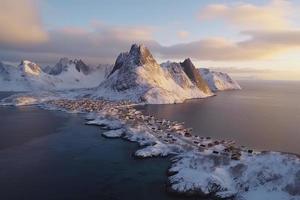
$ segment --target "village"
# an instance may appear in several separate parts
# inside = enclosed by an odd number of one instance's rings
[[[87,125],[96,125],[107,131],[102,134],[106,137],[124,137],[129,130],[126,130],[125,127],[133,127],[142,126],[146,132],[150,134],[156,138],[151,144],[143,143],[141,144],[153,145],[158,141],[165,145],[178,145],[185,150],[191,150],[191,149],[216,155],[229,157],[233,160],[239,160],[243,152],[250,156],[255,153],[252,149],[248,149],[244,146],[236,147],[234,141],[230,140],[229,141],[223,140],[215,140],[210,137],[206,137],[194,134],[192,128],[186,128],[183,122],[172,121],[165,119],[157,119],[153,116],[143,115],[141,111],[138,111],[130,101],[119,101],[97,100],[86,99],[74,100],[61,99],[59,100],[53,100],[46,102],[46,104],[71,112],[75,112],[94,113],[93,117],[88,119]]]

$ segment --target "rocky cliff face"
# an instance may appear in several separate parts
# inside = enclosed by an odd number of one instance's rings
[[[90,73],[90,67],[84,63],[81,59],[77,60],[74,61],[76,70],[79,72],[81,72],[86,75]]]
[[[175,62],[168,62],[170,61],[161,64],[162,67],[179,86],[186,89],[191,88],[193,88],[198,87],[192,83],[192,82],[183,70],[180,64]]]
[[[182,62],[180,64],[184,71],[192,82],[202,91],[203,91],[208,94],[212,93],[208,85],[204,79],[203,79],[194,65],[190,59],[189,57],[188,59],[186,59]]]

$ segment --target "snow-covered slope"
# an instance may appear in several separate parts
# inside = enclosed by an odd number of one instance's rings
[[[92,91],[91,96],[95,98],[102,98],[102,97],[115,100],[130,100],[136,102],[140,102],[160,104],[179,102],[183,102],[185,99],[196,98],[203,98],[212,95],[211,92],[203,91],[192,85],[181,85],[173,79],[175,77],[160,66],[153,57],[149,50],[143,45],[133,44],[129,52],[121,53],[118,57],[112,71],[108,77],[99,87]]]
[[[211,90],[215,92],[215,91],[230,90],[237,89],[241,89],[240,85],[227,74],[226,73],[213,71],[207,68],[200,68],[198,69],[200,74],[204,79],[207,83]]]
[[[27,88],[26,84],[24,84],[24,79],[21,74],[21,71],[15,66],[10,65],[0,62],[0,90],[3,91],[25,91]]]
[[[108,66],[101,66],[101,65],[96,68],[92,68],[87,65],[81,60],[70,60],[67,58],[63,58],[53,67],[48,67],[44,69],[55,81],[56,88],[60,90],[63,89],[70,89],[87,88],[96,87],[104,80],[106,72]]]
[[[96,68],[92,68],[88,66],[81,60],[77,60],[73,61],[66,58],[62,58],[56,65],[52,67],[48,66],[43,69],[38,65],[30,61],[26,60],[21,62],[21,64],[17,66],[9,65],[1,63],[0,66],[0,91],[22,91],[45,90],[59,90],[68,89],[89,88],[98,86],[105,78],[107,74],[107,70],[111,68],[109,65],[100,65]]]
[[[180,64],[179,63],[167,61],[167,62],[161,64],[162,67],[165,71],[180,87],[184,88],[197,89],[197,88],[192,82],[183,70]]]
[[[2,62],[1,66],[2,64],[0,75],[0,90],[3,91],[21,91],[44,90],[49,90],[54,89],[54,84],[49,75],[45,73],[41,70],[40,66],[34,63],[27,60],[23,60],[20,65],[16,66],[4,64]]]
[[[77,72],[81,73],[80,72],[86,75],[90,73],[93,70],[81,60],[69,60],[68,58],[64,57],[65,58],[61,58],[57,64],[52,67],[48,66],[44,69],[45,72],[51,75],[59,75],[63,73],[65,73],[73,69],[74,68]]]

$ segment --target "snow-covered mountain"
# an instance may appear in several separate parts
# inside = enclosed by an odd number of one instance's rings
[[[187,75],[183,70],[180,64],[179,63],[167,61],[167,62],[161,64],[161,66],[170,77],[181,87],[185,89],[187,88],[188,89],[195,88],[196,86],[196,84],[195,86]]]
[[[52,67],[47,67],[43,70],[50,75],[56,82],[55,84],[57,89],[69,89],[88,88],[95,87],[99,85],[105,78],[106,71],[109,65],[100,65],[95,68],[93,68],[87,65],[81,60],[70,60],[67,58],[61,58],[57,64]]]
[[[198,88],[206,93],[211,93],[211,91],[207,83],[201,76],[196,68],[192,62],[190,58],[187,58],[181,63],[180,64],[184,71],[190,79]]]
[[[61,58],[57,64],[52,67],[48,66],[44,69],[45,72],[51,75],[59,75],[63,73],[65,73],[73,69],[73,68],[76,69],[77,72],[81,72],[86,75],[90,73],[93,70],[81,60],[69,60],[69,59],[65,57],[66,58]]]
[[[54,89],[54,84],[49,75],[45,73],[41,70],[40,66],[34,63],[27,60],[23,60],[18,66],[15,66],[1,63],[0,78],[0,90],[3,91],[30,91],[39,89],[42,90],[49,90]]]
[[[1,82],[0,91],[22,91],[45,90],[59,90],[68,89],[89,88],[98,86],[104,79],[106,74],[109,67],[108,65],[101,67],[102,65],[95,68],[92,68],[87,65],[81,60],[77,60],[73,61],[66,58],[62,58],[57,64],[52,67],[48,66],[44,68],[42,68],[37,64],[27,60],[22,61],[20,65],[16,66],[1,63],[0,68],[0,84]]]
[[[91,96],[96,98],[121,99],[130,100],[136,102],[140,102],[161,104],[178,102],[182,102],[186,99],[197,98],[202,98],[213,95],[209,90],[202,90],[190,81],[180,68],[174,67],[175,71],[170,70],[166,70],[167,66],[163,67],[160,66],[153,57],[149,50],[143,45],[133,44],[129,52],[122,53],[118,56],[113,69],[106,80],[97,88],[92,92]]]
[[[241,89],[240,85],[227,74],[226,73],[213,71],[207,68],[200,68],[198,69],[200,74],[207,83],[209,87],[213,92],[226,90]]]
[[[49,91],[90,88],[84,92],[78,90],[78,95],[87,95],[96,98],[105,98],[115,100],[130,100],[136,102],[140,102],[161,104],[181,102],[187,99],[198,98],[204,98],[213,95],[213,92],[220,90],[233,89],[240,89],[240,86],[225,73],[211,71],[208,69],[197,69],[189,58],[180,63],[170,62],[163,63],[159,65],[154,58],[149,50],[143,45],[133,44],[129,52],[121,53],[117,58],[114,65],[100,65],[96,67],[90,67],[81,60],[71,60],[67,58],[60,59],[58,63],[52,66],[42,67],[37,64],[27,60],[22,61],[20,65],[16,66],[0,63],[0,91],[34,91],[38,90]]]

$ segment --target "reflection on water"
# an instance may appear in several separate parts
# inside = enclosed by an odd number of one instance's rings
[[[0,150],[25,143],[37,138],[53,133],[59,127],[63,124],[65,118],[59,117],[53,112],[46,112],[38,108],[29,106],[23,107],[0,107],[0,127],[1,131],[0,138]]]
[[[299,102],[300,98],[300,82],[273,82],[269,81],[259,82],[240,82],[244,90],[238,91],[232,91],[220,92],[215,97],[199,100],[190,100],[183,104],[165,105],[148,105],[141,108],[146,113],[162,118],[180,121],[184,121],[188,127],[194,128],[194,134],[214,137],[219,138],[233,139],[240,144],[265,150],[276,150],[296,153],[300,154],[300,149],[299,145],[300,137],[300,106]]]

